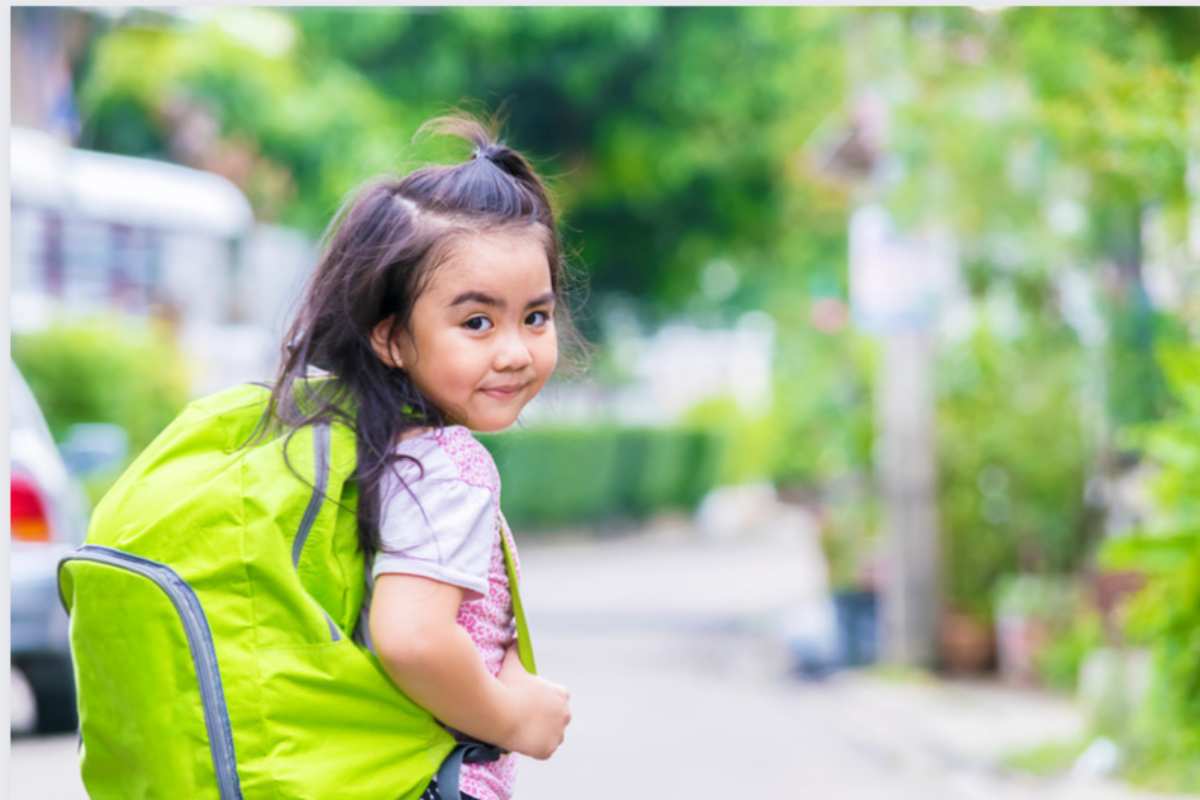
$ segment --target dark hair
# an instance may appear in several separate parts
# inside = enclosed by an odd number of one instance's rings
[[[468,116],[458,115],[433,118],[419,129],[466,139],[474,148],[471,158],[461,164],[428,166],[401,177],[376,178],[358,190],[339,210],[323,237],[323,250],[286,339],[263,425],[280,424],[290,431],[317,422],[339,420],[353,427],[357,444],[358,527],[360,548],[369,555],[378,549],[379,486],[385,471],[398,459],[393,448],[404,431],[417,427],[446,425],[446,417],[413,384],[406,372],[381,362],[371,344],[371,332],[391,316],[393,329],[407,329],[413,308],[435,267],[457,237],[489,230],[531,228],[545,247],[556,304],[556,327],[567,344],[582,344],[570,320],[566,293],[567,278],[553,209],[545,186],[525,157],[496,139],[493,127]],[[331,373],[332,381],[307,382],[312,367]]]

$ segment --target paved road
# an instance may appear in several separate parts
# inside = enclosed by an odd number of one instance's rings
[[[1137,800],[1150,797],[1116,785],[1027,779],[1005,774],[995,766],[1003,751],[1077,733],[1082,721],[1068,702],[986,685],[899,682],[846,673],[816,684],[790,678],[779,626],[789,613],[813,601],[820,578],[811,547],[796,539],[707,542],[679,531],[583,544],[522,543],[523,585],[542,673],[572,689],[574,719],[565,744],[550,762],[524,761],[517,784],[520,800],[694,799],[835,797],[844,800]],[[75,770],[75,740],[69,737],[15,741],[12,756],[12,797],[73,800],[84,797]]]
[[[903,682],[847,673],[816,683],[791,678],[780,624],[819,596],[820,575],[811,545],[798,539],[708,542],[677,534],[554,548],[524,548],[524,582],[542,673],[572,689],[574,719],[565,744],[550,762],[524,762],[518,784],[521,800],[610,800],[614,798],[838,798],[842,800],[1137,800],[1153,796],[1111,784],[1027,778],[1004,773],[996,766],[1005,752],[1078,734],[1083,722],[1071,703],[1039,694],[978,683]]]

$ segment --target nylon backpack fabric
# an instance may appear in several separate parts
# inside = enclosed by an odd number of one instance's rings
[[[433,717],[395,687],[375,656],[352,640],[365,589],[363,557],[356,546],[355,434],[342,423],[304,427],[288,439],[282,433],[244,447],[260,421],[270,393],[260,386],[246,384],[193,402],[140,454],[95,509],[85,544],[61,562],[60,591],[68,612],[80,716],[82,778],[91,798],[377,798],[417,800],[457,743]],[[524,614],[516,614],[523,663],[534,670]],[[509,570],[515,609],[520,610],[514,571]]]

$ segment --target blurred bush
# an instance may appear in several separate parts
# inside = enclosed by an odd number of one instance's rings
[[[873,567],[878,558],[880,507],[872,488],[875,426],[872,380],[877,356],[875,341],[848,329],[821,332],[814,328],[804,308],[796,318],[784,318],[795,326],[779,336],[771,406],[758,415],[743,410],[732,396],[715,397],[693,406],[686,418],[689,423],[711,430],[720,442],[719,481],[723,486],[763,481],[774,483],[782,498],[810,506],[818,513],[821,523],[821,543],[835,588],[865,588],[871,584]]]
[[[1018,574],[1004,577],[998,582],[995,594],[996,633],[998,664],[1002,677],[1018,683],[1042,685],[1065,691],[1073,690],[1077,684],[1081,666],[1092,649],[1102,643],[1102,628],[1099,615],[1087,606],[1080,582],[1073,575]]]
[[[513,526],[521,530],[544,529],[555,525],[589,523],[612,519],[638,519],[666,509],[692,509],[717,480],[719,444],[714,434],[694,428],[661,428],[600,426],[584,428],[550,427],[479,436],[491,452],[504,479],[502,507]]]
[[[756,415],[745,413],[732,396],[726,395],[708,399],[693,406],[685,417],[685,423],[709,431],[717,443],[717,483],[721,485],[734,485],[764,480],[771,477],[773,462],[784,443],[775,431],[770,414]]]
[[[875,422],[872,381],[876,371],[877,345],[871,337],[846,331],[830,334],[811,333],[805,336],[792,336],[781,342],[781,356],[786,367],[778,372],[770,424],[773,437],[779,444],[770,462],[771,478],[780,487],[820,487],[851,476],[868,477],[872,471]]]
[[[881,510],[877,496],[865,481],[855,480],[834,485],[827,490],[823,499],[821,522],[821,547],[828,566],[830,586],[834,589],[851,589],[874,588],[874,569],[880,559],[882,540],[880,529]]]
[[[1134,599],[1129,609],[1127,631],[1133,640],[1151,649],[1153,656],[1152,680],[1146,702],[1137,711],[1127,734],[1131,774],[1146,783],[1175,791],[1200,791],[1200,347],[1164,349],[1160,359],[1177,409],[1160,421],[1139,428],[1134,436],[1159,470],[1151,485],[1157,510],[1141,531],[1110,541],[1100,555],[1103,566],[1114,569],[1135,569],[1148,576],[1146,586]]]
[[[715,397],[697,404],[687,413],[686,422],[714,431],[723,441],[719,483],[734,484],[768,480],[784,491],[820,495],[830,483],[859,478],[871,473],[874,436],[874,415],[871,384],[873,352],[869,338],[846,333],[827,335],[808,331],[782,337],[770,408],[758,415],[743,410],[732,396]]]
[[[943,576],[948,604],[984,621],[992,616],[996,586],[1003,576],[1020,572],[1071,573],[1086,560],[1097,525],[1084,497],[1090,453],[1079,409],[1081,352],[1071,336],[1060,328],[1033,328],[1014,341],[1002,341],[982,327],[967,340],[947,353],[941,365],[937,419],[940,484],[938,497],[944,552]]]
[[[99,317],[52,326],[36,332],[13,334],[12,355],[38,401],[56,441],[62,442],[72,424],[101,422],[117,424],[128,433],[130,453],[138,453],[175,417],[189,398],[188,375],[184,358],[165,329],[157,328],[157,323],[113,317]]]
[[[1100,615],[1093,610],[1085,609],[1069,619],[1064,627],[1054,631],[1052,637],[1041,650],[1034,655],[1035,667],[1041,683],[1049,688],[1065,692],[1075,691],[1079,684],[1081,670],[1088,656],[1097,648],[1104,644],[1103,625]]]

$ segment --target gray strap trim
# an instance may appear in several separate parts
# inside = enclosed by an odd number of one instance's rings
[[[330,468],[331,429],[327,421],[315,425],[313,429],[314,455],[314,488],[293,543],[292,556],[294,568],[298,566],[304,546],[319,513],[321,505],[325,498]],[[327,623],[332,641],[337,641],[343,638],[335,622],[326,614]]]
[[[498,760],[502,754],[501,750],[494,746],[475,741],[459,743],[443,762],[435,778],[437,791],[441,800],[462,800],[460,789],[460,776],[463,763],[484,763]]]
[[[369,555],[364,560],[364,595],[355,629],[351,639],[374,654],[375,650],[371,640],[369,628],[369,613],[373,592],[373,580],[371,563],[372,559]]]
[[[212,636],[203,608],[191,586],[165,564],[108,547],[95,545],[83,545],[59,561],[59,572],[69,562],[75,560],[92,561],[128,571],[149,579],[165,592],[179,613],[195,668],[220,800],[241,800],[242,796],[231,727]]]
[[[292,557],[294,566],[298,566],[299,561],[304,545],[318,514],[327,486],[330,466],[329,459],[331,436],[329,423],[318,423],[313,429],[314,451],[314,488],[293,544]]]

